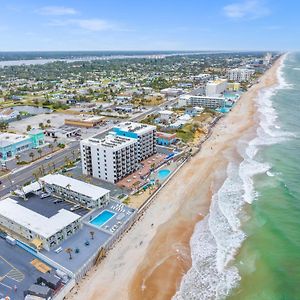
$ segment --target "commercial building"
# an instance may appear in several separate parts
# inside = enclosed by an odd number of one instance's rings
[[[36,129],[32,129],[27,135],[23,135],[10,133],[4,133],[0,134],[0,160],[6,160],[12,158],[17,154],[30,149],[37,148],[44,144],[44,134],[42,130]]]
[[[252,78],[251,77],[255,72],[255,70],[253,69],[240,68],[236,68],[227,71],[227,76],[228,80],[232,81],[243,82],[248,81]]]
[[[90,128],[94,127],[100,124],[104,121],[105,117],[101,116],[91,116],[87,117],[81,116],[80,116],[64,120],[65,125],[73,126],[77,127],[81,127]]]
[[[182,89],[180,88],[164,88],[166,89],[162,89],[160,92],[167,97],[176,97],[184,93]]]
[[[107,181],[115,183],[127,175],[135,171],[138,167],[138,142],[136,138],[118,136],[117,134],[110,134],[101,139],[91,138],[81,141],[81,152],[82,168],[83,174],[87,175]]]
[[[70,177],[59,174],[49,174],[39,179],[40,182],[43,186],[46,191],[52,193],[61,198],[70,200],[79,203],[84,206],[88,208],[103,207],[101,206],[107,205],[109,201],[110,191],[106,189],[81,181],[74,179]]]
[[[225,104],[225,99],[224,97],[220,97],[212,96],[211,97],[207,96],[201,96],[187,95],[183,95],[179,98],[178,102],[178,106],[181,107],[188,106],[192,106],[192,107],[196,106],[214,109],[216,108],[223,107]]]
[[[65,209],[61,209],[55,214],[49,217],[25,207],[20,204],[16,200],[9,198],[0,201],[0,226],[5,229],[18,235],[29,241],[31,244],[35,245],[39,248],[43,248],[49,251],[49,250],[58,245],[64,240],[71,236],[80,228],[80,224],[79,219],[82,218],[78,215]]]
[[[7,122],[15,119],[19,116],[19,112],[16,110],[12,108],[5,108],[0,110],[0,121],[5,122]]]
[[[206,96],[210,97],[212,96],[216,96],[222,94],[226,90],[227,84],[227,80],[225,79],[217,79],[219,80],[210,81],[207,83],[206,88]]]
[[[69,138],[78,136],[81,132],[81,130],[80,128],[63,125],[64,126],[56,127],[46,128],[45,133],[45,135],[50,137],[57,138]]]
[[[149,125],[140,123],[130,122],[124,122],[113,128],[113,130],[118,136],[122,136],[132,138],[137,140],[138,144],[138,162],[143,160],[156,153],[156,126]]]

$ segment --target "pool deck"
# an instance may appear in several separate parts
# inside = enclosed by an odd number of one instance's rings
[[[154,155],[141,162],[142,167],[140,169],[129,175],[124,178],[117,183],[117,186],[128,189],[133,190],[144,185],[147,182],[144,177],[148,175],[150,173],[151,165],[154,164],[155,168],[161,164],[165,159],[168,155],[162,153],[158,153]]]
[[[83,224],[81,229],[76,233],[54,249],[50,251],[43,250],[42,253],[50,259],[56,262],[67,269],[76,274],[79,269],[96,253],[97,253],[106,242],[115,235],[133,215],[134,209],[124,205],[125,213],[117,210],[116,207],[121,202],[111,200],[108,205],[94,210],[83,217],[82,222]],[[100,227],[90,224],[89,222],[100,214],[106,210],[116,213],[116,214]],[[72,259],[69,259],[69,254],[65,251],[68,247],[72,249]],[[56,253],[55,250],[61,246],[63,250],[59,253]],[[115,225],[119,227],[114,231],[110,231]],[[75,249],[79,248],[79,253],[75,253]],[[119,219],[120,214],[124,218]],[[88,241],[90,245],[84,245]],[[93,237],[92,239],[91,232],[93,232]],[[122,222],[122,224],[118,224],[118,222]]]

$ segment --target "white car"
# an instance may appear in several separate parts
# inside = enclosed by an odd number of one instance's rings
[[[47,160],[51,159],[51,156],[49,155],[44,158]]]

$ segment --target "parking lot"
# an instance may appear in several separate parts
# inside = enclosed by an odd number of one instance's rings
[[[14,300],[19,300],[24,299],[23,292],[24,290],[28,289],[31,285],[35,283],[37,279],[42,273],[35,268],[31,263],[35,258],[35,257],[26,251],[22,249],[17,246],[10,245],[6,240],[0,237],[0,298],[3,298],[7,296]]]
[[[52,113],[50,114],[40,114],[38,115],[25,118],[19,121],[15,121],[10,123],[10,130],[14,130],[18,133],[22,133],[26,132],[26,129],[29,124],[32,128],[39,128],[39,124],[42,123],[47,126],[47,120],[51,120],[49,125],[56,127],[58,127],[64,125],[64,119],[70,117],[70,115],[61,113]]]
[[[21,198],[13,196],[10,197],[18,202],[18,204],[46,217],[49,218],[56,214],[57,214],[60,209],[65,209],[71,211],[71,208],[77,203],[74,203],[60,199],[51,195],[51,196],[45,198],[41,198],[41,197],[34,194],[28,194],[27,196],[27,200],[25,201]],[[86,208],[80,207],[80,208],[73,211],[72,212],[82,216],[89,212]]]

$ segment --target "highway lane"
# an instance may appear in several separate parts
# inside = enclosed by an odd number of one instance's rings
[[[58,153],[52,154],[51,159],[42,159],[37,161],[6,176],[1,179],[2,183],[0,187],[0,198],[8,194],[19,186],[21,186],[28,182],[36,178],[32,175],[35,173],[40,173],[41,168],[45,169],[44,170],[45,174],[53,170],[53,163],[56,168],[62,167],[66,162],[66,158],[73,159],[73,152],[75,149],[75,152],[79,150],[79,141],[71,145],[66,149]]]

